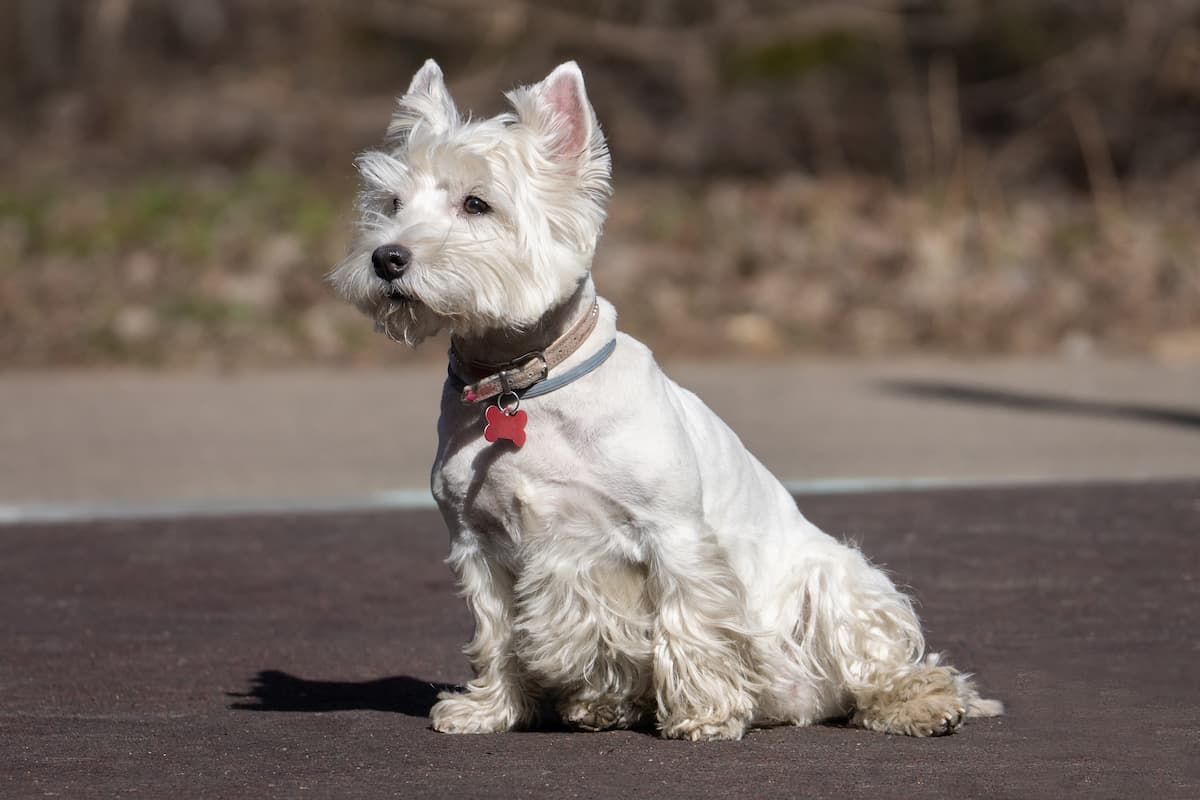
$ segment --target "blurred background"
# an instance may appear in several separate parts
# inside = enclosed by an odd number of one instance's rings
[[[0,37],[0,367],[246,368],[360,364],[444,358],[438,345],[411,355],[381,338],[322,281],[347,244],[356,182],[351,159],[379,140],[397,95],[427,56],[440,61],[460,108],[487,115],[503,109],[502,89],[538,80],[561,60],[578,59],[614,155],[616,194],[594,274],[601,291],[619,306],[623,327],[665,355],[1108,355],[1200,360],[1200,0],[835,1],[733,0],[360,0],[4,0]]]

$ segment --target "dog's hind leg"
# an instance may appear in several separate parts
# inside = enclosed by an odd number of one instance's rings
[[[464,693],[442,692],[431,712],[433,729],[447,733],[489,733],[505,731],[528,724],[536,718],[536,698],[532,697],[513,651],[512,632],[513,579],[509,571],[486,556],[471,534],[457,536],[452,547],[449,562],[459,580],[461,591],[475,620],[474,636],[464,649],[477,676],[468,683]]]
[[[807,643],[816,650],[828,673],[838,677],[853,705],[852,724],[888,733],[921,736],[945,735],[954,732],[968,716],[993,716],[1003,711],[999,701],[981,699],[969,676],[939,662],[939,655],[924,656],[924,639],[910,599],[897,589],[883,572],[869,563],[855,548],[844,547],[832,558],[812,565],[805,590],[810,629]]]

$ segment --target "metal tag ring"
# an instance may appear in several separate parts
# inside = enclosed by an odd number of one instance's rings
[[[514,415],[519,408],[520,402],[520,398],[516,392],[510,390],[498,395],[496,403],[501,411],[508,416]],[[511,397],[511,407],[506,407],[506,399]]]

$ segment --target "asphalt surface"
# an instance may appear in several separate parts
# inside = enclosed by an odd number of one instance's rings
[[[976,674],[985,692],[1008,703],[1006,717],[970,721],[956,736],[918,741],[832,725],[754,731],[742,742],[703,744],[664,741],[643,732],[573,733],[558,729],[472,737],[445,736],[429,730],[428,712],[438,688],[470,677],[460,650],[470,623],[443,563],[447,538],[435,513],[427,511],[280,515],[0,525],[0,793],[4,797],[579,797],[1115,797],[1200,798],[1200,481],[805,496],[805,512],[829,531],[852,538],[918,597],[931,645]]]

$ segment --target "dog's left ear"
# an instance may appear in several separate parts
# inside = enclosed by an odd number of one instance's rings
[[[605,152],[604,142],[593,110],[588,100],[581,71],[573,60],[558,66],[542,81],[536,85],[510,92],[508,96],[516,111],[520,122],[537,132],[542,139],[546,153],[552,160],[569,165],[579,164],[586,159],[603,156]]]

